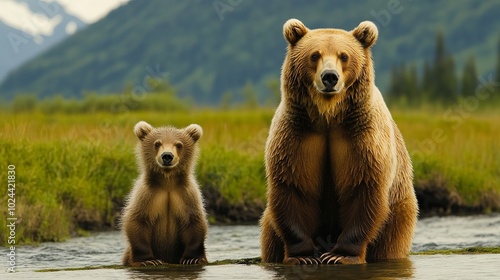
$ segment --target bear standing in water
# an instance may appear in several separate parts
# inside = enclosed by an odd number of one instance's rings
[[[288,45],[287,52],[281,75],[281,102],[276,111],[272,122],[265,152],[266,173],[268,182],[267,205],[261,221],[262,262],[275,262],[289,264],[337,263],[346,264],[358,264],[376,260],[404,258],[409,254],[418,213],[418,206],[412,182],[413,175],[411,161],[403,139],[374,81],[374,69],[371,56],[371,46],[377,41],[378,31],[373,22],[365,21],[351,31],[336,29],[308,29],[300,20],[290,19],[284,25],[283,33]]]
[[[122,261],[124,266],[137,266],[158,265],[163,263],[184,264],[207,264],[204,244],[208,226],[200,190],[194,175],[194,171],[198,153],[197,142],[202,135],[202,129],[199,125],[193,124],[183,129],[177,129],[173,127],[154,128],[146,122],[141,121],[134,126],[134,131],[139,140],[136,151],[139,164],[140,174],[130,194],[123,213],[122,227],[129,243]]]

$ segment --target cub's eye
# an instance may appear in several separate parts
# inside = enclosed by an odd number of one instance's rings
[[[315,62],[318,61],[321,56],[319,52],[316,52],[312,54],[311,57],[311,61]]]
[[[343,52],[340,56],[341,61],[343,62],[347,62],[349,57],[348,56],[348,55],[344,53]]]
[[[176,143],[175,146],[177,149],[181,149],[183,147],[182,143]]]
[[[154,143],[155,148],[159,148],[162,144],[163,143],[159,140],[156,140]]]

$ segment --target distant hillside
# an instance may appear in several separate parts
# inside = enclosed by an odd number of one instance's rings
[[[69,24],[76,31],[87,25],[78,18],[67,13],[61,5],[55,2],[47,3],[41,0],[18,0],[6,2],[2,4],[18,5],[19,9],[24,11],[25,13],[16,14],[17,18],[16,22],[22,22],[22,26],[14,26],[5,19],[10,15],[0,14],[0,35],[2,36],[0,40],[0,82],[6,76],[9,71],[13,69],[51,47],[58,42],[68,36],[67,28]],[[27,9],[22,9],[23,5],[26,5]]]
[[[152,77],[165,78],[178,89],[181,96],[188,96],[200,103],[217,103],[225,92],[231,91],[237,94],[244,85],[250,82],[256,86],[261,99],[265,99],[265,81],[271,77],[278,78],[286,46],[282,34],[282,25],[287,19],[294,17],[300,19],[310,28],[327,27],[351,29],[364,20],[372,20],[378,25],[380,36],[373,50],[378,84],[386,89],[391,66],[404,62],[414,61],[420,68],[424,60],[433,56],[436,31],[444,30],[447,46],[455,57],[460,71],[464,60],[471,54],[475,56],[480,74],[493,70],[495,66],[496,47],[500,34],[500,1],[439,1],[425,0],[417,1],[401,0],[399,5],[387,5],[396,2],[387,0],[335,1],[240,1],[218,0],[212,1],[135,0],[110,13],[107,17],[69,38],[13,72],[0,87],[0,95],[8,99],[16,92],[33,92],[42,97],[55,94],[62,94],[66,96],[81,96],[84,91],[111,92],[121,92],[125,86],[139,91],[147,90],[151,87],[143,82]]]

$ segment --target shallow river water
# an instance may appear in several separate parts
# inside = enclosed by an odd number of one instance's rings
[[[93,234],[87,237],[78,237],[59,243],[43,243],[36,247],[28,246],[18,247],[16,251],[16,273],[7,273],[7,251],[2,247],[2,255],[5,261],[1,262],[0,279],[332,279],[465,279],[500,279],[500,254],[462,255],[434,255],[430,256],[412,255],[408,260],[404,260],[357,265],[286,266],[280,265],[221,265],[198,267],[184,267],[166,268],[150,271],[137,271],[126,269],[100,269],[47,272],[36,272],[41,269],[53,269],[120,264],[125,242],[120,232],[113,231]],[[461,248],[477,246],[493,246],[500,247],[500,215],[489,215],[460,217],[428,218],[419,220],[415,234],[412,251],[416,252],[425,250]],[[210,226],[206,244],[208,261],[248,258],[260,256],[259,241],[259,228],[256,224],[246,226]]]

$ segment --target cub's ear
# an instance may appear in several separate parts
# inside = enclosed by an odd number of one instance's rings
[[[137,123],[134,128],[134,132],[138,138],[142,141],[154,128],[151,125],[144,121],[141,121]]]
[[[192,124],[185,128],[185,131],[195,142],[199,140],[201,137],[203,133],[202,127],[196,124]]]
[[[364,48],[370,48],[376,41],[378,37],[378,30],[376,26],[373,22],[369,21],[363,21],[353,30],[351,32],[355,38],[359,41]]]
[[[302,22],[297,19],[290,19],[284,24],[283,29],[283,33],[285,38],[290,45],[293,46],[306,34],[309,30]]]

